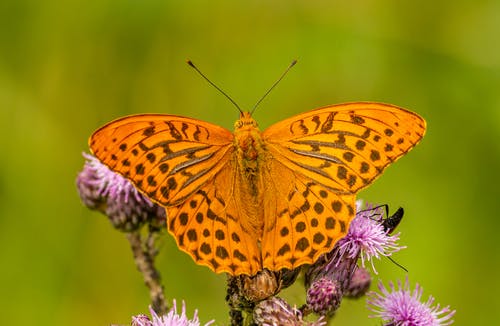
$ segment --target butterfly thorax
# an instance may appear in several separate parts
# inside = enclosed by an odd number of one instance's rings
[[[259,164],[262,158],[264,149],[263,142],[261,136],[261,134],[256,121],[252,118],[248,112],[246,112],[241,114],[240,119],[235,122],[235,145],[239,163],[242,172],[249,177],[256,175],[259,171]]]

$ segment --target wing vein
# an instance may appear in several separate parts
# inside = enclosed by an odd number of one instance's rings
[[[182,162],[173,167],[169,175],[172,175],[184,169],[192,166],[205,161],[209,159],[213,156],[215,152],[210,153],[200,157],[194,158],[190,160]]]
[[[335,156],[332,156],[324,153],[301,150],[293,149],[294,148],[289,148],[290,151],[299,155],[315,158],[321,159],[338,164],[345,165],[345,163],[341,160]]]

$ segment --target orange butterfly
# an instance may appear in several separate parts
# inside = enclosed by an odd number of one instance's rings
[[[355,196],[357,192],[372,183],[386,167],[413,148],[424,137],[426,122],[415,113],[387,104],[358,102],[328,106],[300,114],[277,123],[261,132],[249,112],[242,112],[235,124],[234,133],[214,124],[190,118],[171,115],[153,114],[133,115],[110,122],[95,132],[89,140],[90,149],[102,162],[131,181],[143,193],[153,201],[166,208],[169,232],[175,237],[178,247],[190,255],[198,264],[205,265],[216,272],[226,272],[232,275],[247,274],[252,275],[265,268],[275,271],[285,268],[292,269],[305,264],[311,264],[321,255],[332,250],[336,242],[345,235],[355,214]]]

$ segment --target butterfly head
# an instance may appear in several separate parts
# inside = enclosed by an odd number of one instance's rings
[[[241,131],[250,130],[258,128],[258,125],[256,121],[251,117],[251,113],[249,112],[243,112],[240,114],[240,118],[235,122],[234,128],[235,126],[235,131]]]

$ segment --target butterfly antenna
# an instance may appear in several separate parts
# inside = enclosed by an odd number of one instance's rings
[[[297,62],[297,60],[293,60],[291,63],[282,74],[269,89],[260,99],[254,106],[249,114],[252,115],[255,110],[258,106],[263,100],[272,90],[284,77],[288,72]]]
[[[187,60],[187,64],[197,71],[206,81],[214,87],[221,93],[238,109],[240,113],[243,113],[241,109],[235,101],[226,93],[220,88],[216,85],[203,74],[194,64],[191,60]]]

